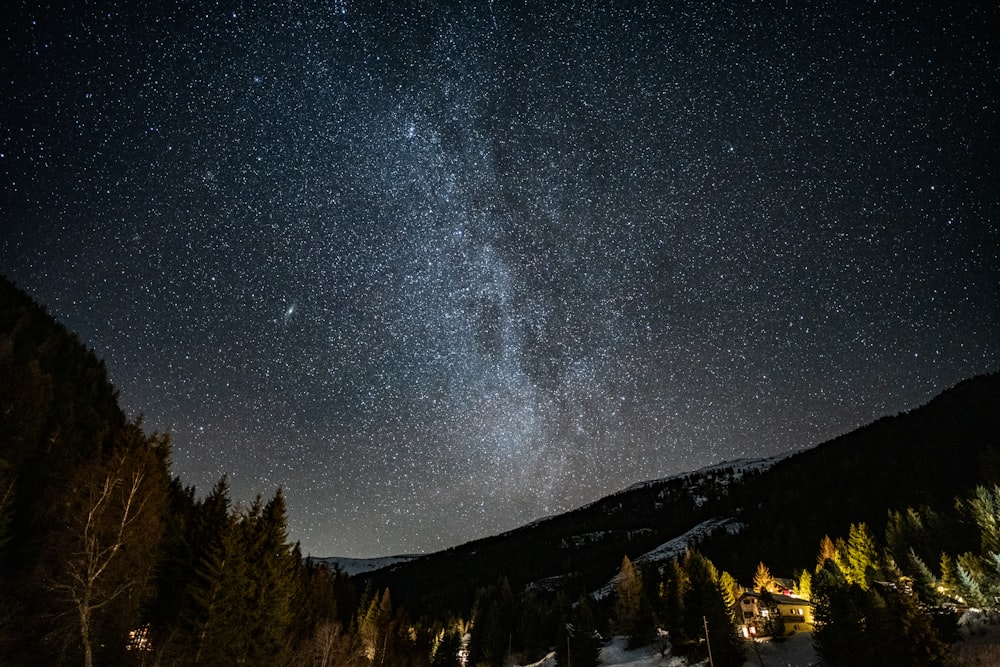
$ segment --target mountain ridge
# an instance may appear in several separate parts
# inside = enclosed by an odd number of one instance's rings
[[[801,450],[790,451],[767,457],[741,457],[712,464],[699,468],[662,477],[636,482],[620,490],[561,513],[546,515],[510,529],[491,535],[476,538],[452,547],[433,552],[410,554],[396,554],[366,558],[333,555],[308,557],[315,563],[323,563],[331,567],[336,567],[350,575],[373,572],[465,546],[474,544],[482,540],[489,540],[508,536],[514,533],[531,529],[566,515],[586,510],[597,504],[607,501],[620,495],[625,495],[638,490],[716,471],[741,467],[745,470],[754,469],[758,470],[765,469],[785,458],[796,454]]]
[[[964,380],[917,407],[879,419],[817,445],[769,457],[723,462],[685,473],[637,483],[568,512],[358,576],[361,580],[379,588],[387,587],[410,609],[459,608],[470,600],[476,588],[507,576],[514,591],[537,589],[540,582],[554,583],[572,595],[597,590],[610,579],[625,555],[634,561],[703,524],[717,520],[716,530],[700,535],[696,546],[720,566],[746,581],[757,562],[764,560],[783,573],[810,562],[822,535],[844,533],[851,522],[867,521],[875,531],[883,531],[888,510],[921,505],[942,506],[977,484],[1000,480],[1000,373],[994,372]],[[739,531],[721,530],[728,522],[740,524]]]

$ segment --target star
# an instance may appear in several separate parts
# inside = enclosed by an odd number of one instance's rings
[[[201,4],[165,3],[154,12],[136,7],[20,7],[2,29],[11,72],[0,84],[1,267],[105,360],[125,411],[172,435],[174,473],[204,492],[225,472],[238,502],[285,487],[291,536],[313,555],[374,556],[439,549],[578,506],[635,483],[742,456],[765,456],[816,444],[883,416],[912,408],[966,377],[998,369],[998,164],[986,147],[997,146],[999,94],[994,65],[996,9],[965,3],[824,11],[767,1],[726,8],[704,1],[580,7],[567,2],[403,9],[304,0],[221,13]]]

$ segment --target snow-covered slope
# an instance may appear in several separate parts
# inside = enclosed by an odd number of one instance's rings
[[[744,667],[810,667],[817,664],[819,659],[813,646],[811,633],[799,633],[780,642],[758,641],[748,651]],[[672,655],[661,656],[657,648],[653,645],[631,649],[627,649],[627,641],[622,637],[613,637],[600,649],[599,667],[697,667],[709,665],[707,659],[697,663],[688,663],[685,658]],[[522,667],[557,667],[554,652],[539,661]]]
[[[676,479],[706,477],[713,473],[720,475],[720,483],[727,484],[732,481],[739,481],[746,473],[763,472],[777,463],[798,453],[798,450],[792,450],[769,457],[751,458],[743,458],[725,461],[688,472],[676,474],[668,477],[639,482],[631,485],[618,493],[623,494]]]
[[[731,533],[737,533],[742,525],[737,520],[730,518],[716,518],[704,521],[683,534],[668,541],[635,559],[635,563],[657,563],[669,561],[682,555],[686,549],[693,548],[706,537],[723,528]],[[614,591],[618,581],[618,575],[616,575],[600,589],[592,594],[595,599],[602,599],[611,595]]]
[[[682,535],[666,542],[636,559],[637,563],[649,562],[658,563],[672,560],[682,555],[686,549],[694,547],[705,538],[716,531],[724,528],[731,534],[737,534],[743,524],[733,518],[718,518],[704,521]]]
[[[420,555],[400,555],[387,557],[363,559],[340,557],[313,558],[313,562],[326,564],[329,568],[337,568],[351,576],[363,573],[368,573],[401,563],[408,562],[421,557]]]

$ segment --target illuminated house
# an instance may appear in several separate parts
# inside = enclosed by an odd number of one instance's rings
[[[771,617],[776,612],[779,616],[783,629],[785,636],[798,632],[813,630],[812,608],[809,600],[797,596],[774,593],[770,594],[771,604],[769,609],[765,599],[765,594],[747,591],[739,599],[742,623],[742,631],[745,637],[756,636],[768,636],[768,627],[773,627]]]

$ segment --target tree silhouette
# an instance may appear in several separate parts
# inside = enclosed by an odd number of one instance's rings
[[[833,541],[828,535],[824,535],[820,542],[819,549],[816,560],[816,572],[821,571],[829,559],[839,564],[840,560],[840,555]]]
[[[49,578],[49,589],[63,602],[77,629],[85,667],[93,666],[96,634],[101,615],[118,603],[117,614],[123,613],[121,603],[128,603],[134,621],[138,616],[138,602],[149,596],[154,559],[151,555],[157,545],[162,529],[161,515],[165,489],[160,484],[155,458],[142,451],[121,451],[108,461],[81,466],[69,487],[69,496],[60,506],[65,529],[63,555]]]
[[[684,594],[684,628],[687,639],[703,637],[707,626],[710,637],[714,663],[721,666],[742,664],[743,656],[742,647],[737,637],[731,611],[727,606],[723,589],[719,582],[720,575],[712,562],[696,551],[687,551],[682,565],[687,575],[688,584]]]
[[[763,562],[759,562],[753,580],[754,592],[775,592],[776,586],[775,580],[769,569]]]
[[[569,665],[576,667],[597,667],[600,648],[600,636],[598,632],[595,616],[586,596],[582,596],[573,606],[570,615],[570,619],[566,627],[566,637],[565,646],[561,641],[556,647],[557,664],[562,666]]]
[[[878,558],[874,538],[864,522],[857,524],[851,523],[846,549],[844,575],[848,582],[856,584],[866,591],[870,586],[870,573],[874,573],[878,566]]]
[[[612,629],[617,633],[631,638],[635,632],[637,619],[639,614],[642,594],[642,582],[634,566],[629,558],[625,556],[622,561],[615,586],[615,602],[612,621]]]

